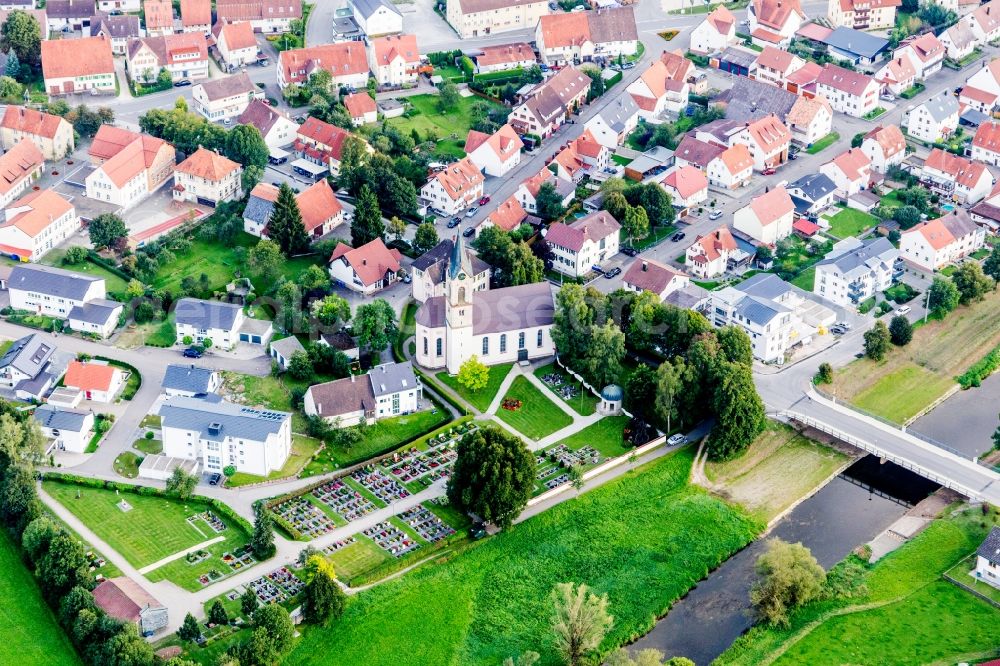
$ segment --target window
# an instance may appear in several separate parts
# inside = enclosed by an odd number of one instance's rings
[[[523,331],[519,333],[518,338],[518,349],[524,349],[525,347],[525,334]]]
[[[489,352],[489,338],[486,336],[484,336],[482,342],[482,353],[485,357]]]
[[[436,343],[436,354],[437,356],[441,356],[443,352],[443,342],[442,338],[437,338]]]
[[[501,354],[506,352],[506,334],[501,334],[500,339],[500,352]]]
[[[543,331],[544,330],[540,329],[537,332],[537,340],[536,344],[538,348],[542,347],[543,343]]]
[[[423,340],[423,354],[426,355],[428,354],[428,341],[426,337],[424,337]]]

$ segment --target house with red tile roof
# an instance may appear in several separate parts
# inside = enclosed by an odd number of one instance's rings
[[[705,171],[710,185],[732,190],[748,185],[752,178],[754,163],[753,158],[748,148],[742,144],[734,144],[733,146],[717,153],[708,163]]]
[[[256,61],[259,49],[252,26],[248,21],[230,23],[219,21],[212,29],[217,49],[224,62],[232,68],[238,68]]]
[[[905,57],[909,58],[916,72],[917,80],[924,80],[941,70],[946,52],[945,47],[932,31],[919,36],[910,37],[902,41],[893,54],[893,58]]]
[[[64,385],[70,389],[76,389],[82,393],[85,400],[107,403],[113,401],[124,386],[127,379],[126,373],[119,368],[102,362],[90,362],[72,361],[68,366],[64,379]]]
[[[773,114],[747,123],[740,131],[730,136],[729,145],[743,144],[747,147],[754,161],[754,170],[761,171],[779,166],[787,161],[792,136],[790,130]]]
[[[505,124],[491,135],[473,130],[469,131],[464,149],[469,159],[488,176],[499,177],[503,176],[520,164],[521,152],[524,144],[510,124]]]
[[[801,8],[799,0],[753,0],[747,8],[748,29],[752,37],[782,45],[787,45],[807,17]],[[759,30],[761,34],[754,34]]]
[[[945,48],[947,58],[957,61],[963,60],[966,56],[970,55],[980,43],[968,22],[960,21],[939,34],[939,39]]]
[[[763,48],[754,64],[750,67],[750,74],[751,78],[783,88],[788,77],[804,65],[805,61],[794,54],[784,50],[768,45]]]
[[[161,139],[105,124],[100,127],[89,149],[90,161],[97,167],[85,178],[86,196],[118,206],[124,210],[130,209],[168,182],[173,173],[175,162],[175,151],[173,146]]]
[[[694,72],[694,64],[679,51],[662,53],[661,58],[651,63],[642,75],[627,87],[627,91],[639,107],[640,117],[647,120],[661,120],[665,112],[678,113],[687,107],[690,89],[688,79]]]
[[[218,21],[229,21],[234,22],[249,21],[252,25],[255,32],[267,34],[272,34],[289,32],[291,20],[302,19],[302,0],[216,0],[215,5]]]
[[[892,166],[902,163],[906,155],[906,143],[905,138],[900,129],[895,125],[877,126],[867,133],[864,137],[860,148],[870,160],[872,169],[884,175]]]
[[[161,69],[166,69],[170,74],[173,81],[206,79],[209,73],[209,62],[207,41],[205,35],[199,32],[191,32],[141,38],[134,39],[129,43],[125,59],[125,68],[132,82],[154,83]]]
[[[826,64],[816,81],[816,94],[824,96],[829,102],[834,110],[851,116],[860,118],[874,110],[877,106],[880,87],[876,80],[872,77],[859,72],[855,72],[833,64]]]
[[[696,206],[707,199],[709,182],[704,172],[694,166],[683,166],[671,170],[661,181],[661,185],[671,196],[674,205],[687,207]]]
[[[332,231],[344,222],[343,207],[326,179],[321,179],[295,196],[305,230],[310,236],[318,238]],[[270,183],[262,182],[254,186],[244,211],[244,231],[258,237],[268,237],[267,228],[280,189]]]
[[[975,252],[985,245],[985,230],[976,224],[963,209],[958,209],[942,217],[922,222],[910,229],[902,232],[899,249],[902,258],[910,264],[927,271],[936,271]]]
[[[721,4],[709,14],[702,23],[695,27],[690,36],[690,51],[700,55],[705,55],[723,50],[737,41],[736,34],[736,26],[737,20],[730,10]]]
[[[538,219],[530,216],[516,196],[512,195],[493,210],[475,227],[477,236],[483,230],[491,226],[495,226],[508,232],[514,230],[522,224]]]
[[[49,251],[60,244],[80,229],[80,220],[73,205],[63,197],[52,190],[41,190],[30,192],[12,203],[4,210],[0,219],[0,246],[4,255],[17,257],[22,261],[38,261]]]
[[[180,0],[180,9],[182,32],[200,32],[207,35],[211,32],[212,24],[212,13],[211,0]]]
[[[1000,2],[994,0],[980,6],[969,16],[965,19],[976,38],[981,44],[991,42],[1000,37]]]
[[[531,46],[525,42],[516,42],[514,43],[481,47],[479,55],[471,56],[475,64],[477,73],[483,74],[497,71],[512,70],[520,68],[525,69],[536,64],[537,58]]]
[[[143,0],[144,27],[147,37],[158,36],[174,34],[174,19],[172,2],[169,0]]]
[[[828,176],[836,185],[836,196],[845,200],[867,188],[872,184],[871,161],[865,153],[859,148],[852,148],[843,152],[828,162],[820,166],[819,172]]]
[[[903,93],[913,86],[916,81],[917,73],[910,58],[902,55],[890,60],[877,71],[875,75],[877,82],[896,95]]]
[[[3,118],[0,122],[0,147],[7,151],[24,139],[30,139],[41,152],[46,160],[53,161],[61,159],[74,150],[75,146],[74,132],[71,124],[62,117],[21,106],[12,104],[7,106]]]
[[[342,101],[348,113],[351,117],[354,126],[359,127],[363,125],[377,122],[377,106],[375,100],[366,92],[358,92],[344,96]]]
[[[540,18],[535,31],[535,41],[542,60],[546,64],[560,66],[577,62],[589,61],[598,55],[609,59],[636,54],[638,49],[638,33],[633,9],[630,5],[582,12],[561,12],[544,15]]]
[[[597,211],[569,223],[557,222],[549,226],[544,238],[554,256],[552,266],[554,270],[570,277],[581,277],[591,272],[598,266],[618,253],[621,225],[606,211]]]
[[[402,86],[416,83],[421,61],[416,36],[412,34],[400,34],[380,37],[371,40],[367,50],[369,67],[377,82],[381,86]]]
[[[724,225],[704,236],[700,236],[685,250],[685,265],[694,277],[705,279],[711,278],[725,273],[730,260],[734,258],[741,252],[728,226]]]
[[[971,149],[971,159],[995,166],[1000,166],[1000,123],[996,120],[991,120],[980,125],[973,138]]]
[[[30,188],[41,176],[44,169],[44,157],[41,152],[30,139],[24,138],[0,157],[0,208],[5,208],[13,201]]]
[[[446,215],[454,215],[477,202],[483,195],[484,176],[470,158],[466,157],[433,174],[419,192],[428,207],[440,211]]]
[[[985,164],[973,161],[935,147],[927,157],[922,167],[920,181],[933,192],[958,203],[972,205],[984,199],[992,190],[995,180]]]
[[[81,93],[104,94],[115,94],[115,71],[110,39],[98,36],[63,40],[45,40],[41,42],[41,53],[42,67],[45,89],[50,96]]]
[[[654,260],[640,257],[630,265],[623,276],[623,286],[625,290],[637,292],[647,291],[656,295],[661,302],[665,301],[671,293],[690,286],[690,276],[683,272],[669,267]]]
[[[141,634],[152,633],[167,626],[168,619],[168,609],[134,581],[126,577],[118,577],[102,581],[93,591],[94,602],[109,616],[123,622],[137,624]]]
[[[378,238],[358,248],[351,248],[343,243],[338,244],[331,256],[329,263],[329,274],[334,281],[354,291],[369,295],[386,288],[396,281],[400,266],[401,255],[398,250],[387,248],[382,239]]]
[[[519,186],[514,195],[528,213],[534,214],[538,213],[536,198],[542,185],[548,183],[552,184],[558,194],[562,196],[561,203],[566,207],[575,197],[575,185],[572,181],[557,177],[547,166],[542,168],[538,173],[525,179]]]
[[[1000,98],[1000,59],[995,59],[984,63],[980,69],[968,78],[959,95],[959,102],[989,115],[997,107],[997,103]]]
[[[292,84],[300,84],[308,80],[313,73],[322,69],[329,72],[332,78],[332,84],[360,89],[365,88],[369,75],[369,66],[364,44],[360,42],[348,41],[337,43],[288,50],[280,52],[277,73],[278,86],[283,89]]]
[[[213,151],[204,148],[200,148],[175,168],[173,196],[176,201],[187,201],[215,207],[218,203],[242,198],[242,189],[241,178],[243,169],[241,165]]]
[[[549,167],[554,169],[558,178],[578,183],[585,175],[602,172],[609,164],[611,152],[608,148],[598,142],[590,131],[585,129],[581,135],[568,143],[566,147],[557,154],[550,163]]]
[[[832,132],[833,111],[828,101],[822,96],[811,97],[799,96],[785,117],[784,121],[791,132],[793,142],[807,147],[828,135]]]
[[[831,25],[835,27],[844,27],[868,31],[890,29],[895,26],[896,11],[901,4],[902,0],[829,0],[827,18]]]
[[[793,231],[794,205],[790,196],[782,185],[752,199],[749,205],[736,211],[733,218],[733,228],[761,243],[774,246],[778,241],[791,235]]]
[[[300,158],[328,168],[332,175],[337,175],[342,155],[343,146],[348,137],[353,136],[348,131],[310,116],[298,129],[292,149]]]

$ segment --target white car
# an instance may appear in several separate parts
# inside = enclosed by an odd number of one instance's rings
[[[717,210],[712,212],[708,215],[709,219],[709,220],[714,221],[722,217],[723,216],[723,212],[719,210]]]
[[[895,101],[895,96],[889,93],[885,93],[879,96],[882,101],[893,102]]]
[[[686,435],[679,433],[673,435],[667,440],[667,444],[671,446],[675,446],[686,443],[688,439]]]
[[[895,310],[895,315],[900,316],[905,316],[911,311],[911,307],[907,305],[903,305]]]

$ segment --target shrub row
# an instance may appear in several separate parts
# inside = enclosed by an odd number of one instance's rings
[[[980,386],[982,381],[1000,368],[1000,345],[991,351],[984,357],[956,379],[963,389],[967,389]]]
[[[98,355],[93,358],[107,362],[111,365],[125,370],[133,374],[138,380],[134,390],[124,390],[122,396],[122,400],[131,400],[136,394],[142,386],[142,375],[137,368],[129,364],[118,360]]]

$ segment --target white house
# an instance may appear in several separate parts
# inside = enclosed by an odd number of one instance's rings
[[[575,197],[575,185],[573,181],[558,177],[554,174],[547,167],[543,167],[539,173],[524,180],[515,192],[515,198],[521,205],[524,211],[530,214],[536,214],[538,211],[536,198],[543,184],[551,183],[561,197],[561,203],[565,208]]]
[[[688,164],[671,170],[661,181],[661,185],[670,195],[675,206],[692,207],[702,203],[708,198],[708,179],[703,171]]]
[[[321,179],[294,196],[301,215],[304,229],[312,238],[318,238],[332,231],[344,222],[343,207],[326,179]],[[267,229],[280,189],[270,183],[262,182],[257,184],[251,192],[243,212],[244,228],[245,232],[258,237],[268,237]]]
[[[690,36],[690,50],[696,54],[705,55],[723,50],[727,47],[736,42],[736,19],[732,12],[724,6],[719,6],[710,13],[702,23],[695,27]]]
[[[743,129],[730,136],[729,145],[741,144],[747,147],[754,161],[754,170],[761,171],[779,166],[787,161],[792,136],[790,131],[776,116],[772,114],[747,123]]]
[[[678,113],[687,108],[690,90],[688,80],[694,71],[694,64],[679,51],[663,53],[659,59],[654,61],[639,78],[629,85],[626,90],[633,98],[640,110],[640,117],[651,122],[662,122],[664,113]]]
[[[589,120],[585,123],[584,128],[591,132],[597,142],[611,150],[615,150],[619,146],[624,144],[629,134],[637,127],[639,118],[639,108],[634,99],[631,95],[616,95]]]
[[[545,239],[553,255],[552,266],[554,270],[572,277],[581,277],[593,271],[595,266],[599,266],[618,253],[619,247],[621,226],[607,211],[599,211],[585,216],[568,224],[561,222],[554,223],[548,229]]]
[[[25,192],[40,178],[45,167],[44,156],[30,139],[24,138],[0,157],[0,172],[3,176],[0,180],[0,207],[5,208],[18,198]]]
[[[871,182],[871,161],[860,148],[852,148],[840,154],[832,160],[820,166],[819,171],[830,178],[836,185],[837,196],[845,200],[867,188]]]
[[[212,4],[211,0],[180,0],[180,6],[181,26],[183,32],[200,32],[206,35],[210,34],[212,26]]]
[[[972,14],[964,18],[980,43],[986,43],[991,42],[1000,37],[1000,3],[993,1],[982,5],[975,10]]]
[[[51,190],[38,190],[27,194],[3,210],[3,216],[0,222],[0,251],[7,256],[16,257],[21,261],[38,261],[53,248],[59,245],[80,228],[80,220],[73,205],[63,197]]]
[[[1000,166],[1000,124],[995,119],[981,124],[974,135],[971,148],[971,156],[973,160],[983,162],[995,166]]]
[[[871,169],[884,174],[893,166],[902,163],[906,155],[906,141],[902,133],[896,125],[888,125],[877,127],[866,134],[862,142],[861,149],[871,162]]]
[[[73,453],[84,453],[92,437],[95,418],[93,412],[56,407],[46,404],[40,406],[34,411],[33,416],[45,437],[52,440],[54,447],[58,450]]]
[[[832,250],[816,265],[813,292],[840,306],[855,306],[873,296],[888,289],[902,273],[902,265],[899,258],[900,253],[886,238],[878,237],[863,242],[852,236],[835,244]]]
[[[621,56],[631,56],[638,52],[638,33],[633,8],[628,5],[583,12],[561,12],[541,16],[535,30],[535,39],[542,62],[558,66],[589,61],[596,57],[611,59]]]
[[[370,38],[384,35],[401,33],[403,29],[403,18],[399,9],[390,0],[349,0],[348,4],[353,11],[353,17],[363,32]]]
[[[375,100],[366,91],[351,94],[343,97],[342,101],[349,115],[351,116],[353,125],[357,127],[377,122],[378,112]]]
[[[995,180],[985,165],[940,149],[934,149],[927,157],[921,170],[920,182],[933,192],[951,199],[959,203],[971,205],[980,201],[990,194]]]
[[[7,282],[11,308],[71,321],[71,327],[81,331],[95,333],[105,337],[115,328],[123,308],[122,304],[107,300],[104,279],[52,267],[33,265],[20,265],[14,267]]]
[[[685,265],[694,277],[706,279],[721,275],[726,271],[730,261],[734,260],[740,255],[741,251],[728,227],[724,225],[704,236],[699,236],[685,251]]]
[[[799,29],[806,18],[805,14],[802,10],[799,0],[753,0],[747,8],[748,31],[753,37],[762,38],[769,42],[778,42],[782,44],[787,44]]]
[[[845,27],[860,30],[878,30],[891,29],[895,24],[897,7],[901,5],[901,0],[829,0],[828,6],[827,17],[831,25]]]
[[[41,400],[58,381],[64,371],[66,363],[59,358],[59,354],[52,344],[37,334],[29,334],[13,342],[0,358],[0,386],[13,390],[18,398]]]
[[[521,151],[523,143],[517,134],[509,124],[505,124],[491,135],[473,130],[469,131],[464,149],[469,160],[487,175],[497,177],[503,176],[513,169],[520,163]]]
[[[975,224],[964,210],[958,209],[942,217],[923,222],[902,233],[899,247],[901,255],[906,261],[925,271],[936,271],[951,263],[967,256],[982,248],[985,242],[985,230]]]
[[[192,397],[200,394],[217,393],[222,384],[221,374],[214,370],[189,364],[185,365],[179,364],[171,364],[167,366],[164,378],[161,384],[161,392],[168,396],[185,396]]]
[[[401,34],[374,38],[370,43],[367,50],[369,66],[377,83],[382,86],[402,86],[416,83],[421,60],[417,44],[417,37],[412,34]]]
[[[216,152],[204,148],[200,148],[174,169],[173,200],[194,202],[213,207],[222,202],[237,199],[242,196],[242,166]]]
[[[810,97],[800,96],[786,115],[784,121],[791,133],[792,140],[800,145],[808,147],[831,133],[833,120],[831,104],[822,96]]]
[[[301,84],[307,81],[312,74],[321,69],[329,72],[332,77],[332,85],[346,86],[357,89],[365,88],[369,75],[369,66],[365,46],[361,42],[348,41],[289,50],[280,52],[277,68],[277,79],[279,87],[283,89],[292,84]]]
[[[485,37],[509,31],[534,29],[537,25],[540,17],[549,13],[548,3],[544,0],[446,0],[446,14],[447,20],[461,38]]]
[[[815,215],[834,203],[836,195],[836,185],[829,177],[822,173],[812,173],[801,177],[790,183],[786,187],[791,197],[797,213],[801,216]]]
[[[110,40],[99,36],[73,39],[42,40],[41,45],[42,70],[44,79],[45,91],[51,96],[82,93],[95,94],[114,94],[116,89],[114,61]]]
[[[303,18],[301,0],[216,0],[215,7],[218,21],[226,21],[230,22],[249,21],[255,32],[268,34],[289,32],[291,28],[291,21]]]
[[[305,352],[305,349],[294,334],[276,341],[272,341],[269,345],[269,355],[280,370],[285,371],[289,368],[293,355],[299,352]]]
[[[529,44],[525,42],[510,43],[492,46],[482,46],[479,54],[472,57],[475,64],[477,73],[484,74],[497,71],[524,69],[537,64],[537,56]]]
[[[911,88],[916,83],[917,72],[911,59],[907,56],[898,56],[889,61],[878,70],[875,75],[877,82],[896,95],[900,95]]]
[[[422,386],[409,361],[401,363],[387,363],[375,366],[363,377],[356,375],[309,387],[303,397],[303,410],[307,416],[319,416],[341,427],[347,427],[412,413],[418,410],[422,394]]]
[[[0,125],[0,145],[5,151],[10,150],[24,139],[29,139],[41,152],[45,160],[60,160],[75,149],[74,131],[72,125],[62,117],[17,105],[12,104],[7,106]]]
[[[222,473],[225,468],[232,466],[239,472],[261,476],[282,468],[291,452],[291,413],[257,409],[223,401],[218,395],[209,394],[202,398],[179,396],[167,398],[160,407],[163,456],[197,461],[206,473]]]
[[[611,151],[596,140],[588,130],[584,129],[580,135],[568,143],[550,162],[549,167],[555,169],[558,178],[563,179],[577,183],[586,175],[605,173],[610,164]]]
[[[270,338],[272,332],[270,323],[246,317],[241,306],[236,304],[190,298],[184,298],[177,301],[174,309],[177,344],[205,344],[206,339],[211,340],[212,346],[222,349],[231,349],[241,342],[258,345],[265,345]]]
[[[238,68],[252,63],[256,61],[259,49],[251,22],[245,21],[232,23],[219,21],[212,30],[218,51],[223,61],[231,68]]]
[[[823,69],[816,82],[816,93],[825,97],[829,102],[833,110],[855,117],[861,118],[877,108],[880,86],[873,77],[846,69],[837,65],[827,64]]]
[[[908,134],[920,140],[930,143],[943,141],[953,134],[958,125],[959,109],[958,100],[946,89],[939,94],[912,108],[907,112],[906,125]]]
[[[635,292],[648,291],[656,295],[661,302],[665,301],[671,293],[690,286],[690,277],[683,272],[675,270],[651,259],[640,258],[632,263],[623,276],[623,286],[626,290]]]
[[[206,37],[203,33],[194,32],[133,39],[129,44],[125,59],[125,68],[133,82],[151,83],[155,81],[161,69],[166,69],[170,74],[173,81],[206,79],[209,75],[209,60]]]
[[[736,189],[748,185],[752,178],[754,163],[753,157],[745,144],[737,143],[718,154],[708,162],[706,173],[710,185],[729,190]]]
[[[459,161],[451,164],[444,169],[433,174],[420,191],[421,198],[427,201],[429,206],[447,215],[454,215],[472,205],[482,197],[485,179],[479,168],[468,156]]]
[[[128,378],[126,372],[119,368],[103,362],[93,361],[89,362],[73,361],[68,365],[64,379],[64,386],[81,392],[85,400],[106,403],[113,402],[122,390]]]
[[[230,120],[241,116],[253,100],[260,100],[264,98],[264,91],[257,87],[244,71],[231,76],[203,81],[192,88],[193,109],[209,120],[215,122]]]
[[[175,149],[169,143],[147,134],[141,134],[104,123],[99,129],[88,151],[90,162],[97,167],[85,179],[87,197],[116,205],[126,210],[131,208],[157,190],[173,176],[175,164]]]
[[[568,119],[569,114],[581,108],[591,87],[591,78],[573,66],[566,66],[528,92],[523,102],[512,109],[509,119],[510,124],[520,133],[529,133],[546,139]]]
[[[733,223],[734,228],[761,243],[773,245],[778,241],[792,234],[792,227],[794,215],[794,206],[790,196],[783,186],[776,188],[752,199],[748,206],[734,212]]]
[[[907,57],[912,61],[918,80],[924,80],[937,73],[941,69],[946,52],[945,47],[932,32],[928,32],[918,37],[910,37],[903,41],[893,54],[893,58]]]
[[[444,290],[447,266],[454,247],[454,240],[444,239],[433,248],[414,260],[410,267],[412,280],[412,293],[414,300],[422,303],[433,297],[446,295]],[[491,266],[473,254],[468,263],[471,273],[471,288],[475,290],[488,290]],[[512,203],[517,204],[516,200],[511,199]]]
[[[331,256],[329,264],[329,273],[334,282],[354,291],[369,295],[386,288],[396,281],[400,268],[401,255],[398,250],[387,248],[381,238],[377,238],[358,248],[351,248],[343,243],[338,244]]]
[[[243,113],[237,118],[236,123],[257,127],[270,150],[287,146],[296,140],[299,124],[295,122],[284,113],[275,109],[267,104],[263,100],[255,99],[250,101]]]
[[[976,566],[973,574],[977,580],[980,580],[1000,590],[1000,527],[994,526],[987,537],[977,550],[976,555]]]
[[[802,68],[805,63],[803,59],[787,51],[768,45],[763,48],[755,62],[750,68],[750,76],[758,81],[768,83],[784,89],[787,80],[790,75]]]
[[[947,58],[956,61],[960,61],[972,53],[980,43],[968,22],[964,20],[955,24],[940,34],[938,39],[945,48]]]

